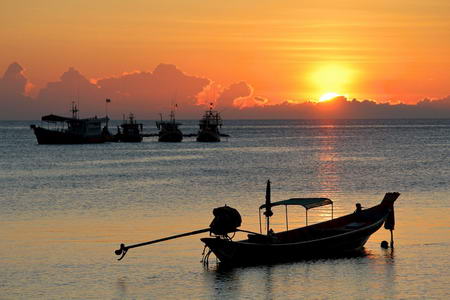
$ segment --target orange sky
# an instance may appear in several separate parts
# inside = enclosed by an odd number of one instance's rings
[[[104,78],[136,70],[151,71],[160,63],[174,64],[186,73],[207,78],[226,86],[243,80],[253,87],[255,95],[268,99],[273,103],[288,100],[318,100],[323,94],[332,92],[352,98],[411,103],[424,98],[438,98],[450,95],[450,0],[419,1],[415,0],[341,1],[255,0],[201,1],[197,0],[131,1],[100,0],[94,1],[77,0],[53,1],[48,0],[32,1],[4,1],[0,13],[0,70],[4,70],[15,60],[24,67],[26,78],[38,88],[43,88],[50,81],[56,81],[71,65],[88,78]]]

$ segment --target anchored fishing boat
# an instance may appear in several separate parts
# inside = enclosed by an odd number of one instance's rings
[[[72,104],[72,118],[68,117],[59,116],[51,114],[42,117],[41,120],[47,123],[47,128],[40,126],[30,125],[30,128],[33,129],[39,144],[76,144],[99,143],[103,143],[110,140],[112,135],[109,133],[108,127],[109,117],[100,118],[94,117],[92,118],[80,119],[78,115],[79,110],[74,102]]]
[[[210,109],[205,112],[202,118],[199,122],[199,130],[197,134],[197,142],[220,142],[221,135],[219,129],[223,125],[221,117],[219,112],[212,109],[212,102],[210,105]]]
[[[391,247],[393,247],[393,232],[395,223],[394,214],[394,203],[400,194],[396,192],[386,193],[380,204],[367,209],[362,209],[360,204],[356,205],[357,209],[352,213],[333,220],[333,201],[327,198],[294,198],[271,203],[270,188],[270,182],[268,180],[266,190],[266,203],[260,206],[260,233],[239,229],[241,222],[241,217],[238,211],[230,207],[226,206],[214,209],[213,213],[215,217],[208,228],[203,229],[157,240],[128,246],[122,245],[115,253],[122,259],[129,249],[185,236],[209,232],[210,237],[200,239],[209,250],[205,252],[203,261],[207,262],[210,254],[214,253],[221,263],[231,265],[264,264],[285,261],[291,261],[319,257],[333,257],[357,252],[361,250],[371,235],[383,226],[391,231]],[[327,205],[331,205],[331,220],[299,228],[289,229],[288,224],[287,207],[294,206],[303,206],[307,211],[313,208]],[[275,233],[270,229],[270,218],[273,214],[272,208],[285,205],[286,215],[286,231]],[[234,242],[230,236],[236,232],[244,232],[249,234],[247,239]],[[261,215],[262,210],[266,220],[266,233],[262,234]]]
[[[161,142],[181,142],[183,138],[183,134],[182,133],[178,127],[183,124],[177,122],[176,123],[174,110],[171,110],[170,116],[169,114],[170,119],[166,121],[163,121],[161,113],[160,116],[161,120],[156,122],[156,125],[159,131],[158,136],[158,141]]]
[[[143,124],[139,123],[136,122],[132,113],[130,113],[128,119],[129,120],[125,120],[125,116],[124,115],[123,122],[120,126],[120,128],[118,125],[118,132],[116,136],[118,141],[123,142],[142,142],[143,138],[142,134],[143,128]]]

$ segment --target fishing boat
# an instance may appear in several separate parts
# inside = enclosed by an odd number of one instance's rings
[[[169,120],[165,121],[163,121],[162,114],[160,114],[160,121],[156,121],[156,125],[159,131],[158,136],[158,141],[161,142],[181,142],[183,138],[183,135],[181,131],[178,127],[183,124],[177,122],[176,123],[174,110],[171,110],[171,112],[169,116]]]
[[[223,125],[221,117],[219,112],[212,109],[212,104],[211,102],[210,109],[205,112],[202,118],[199,122],[199,130],[197,134],[197,142],[219,142],[222,140],[220,139],[221,135],[219,129]]]
[[[91,118],[80,119],[78,115],[79,110],[74,102],[72,104],[72,118],[50,114],[42,117],[41,121],[47,123],[47,128],[42,126],[30,125],[36,136],[38,144],[78,144],[99,143],[103,143],[110,140],[111,136],[108,127],[109,117],[99,118],[95,117]]]
[[[142,134],[143,128],[143,124],[139,123],[137,123],[132,113],[130,113],[127,120],[123,116],[123,123],[119,126],[118,127],[117,140],[121,142],[142,142],[143,138]]]
[[[241,217],[238,211],[230,207],[226,206],[214,209],[213,213],[215,217],[208,228],[129,246],[122,245],[114,252],[122,259],[129,249],[172,239],[206,232],[210,232],[210,237],[200,239],[205,245],[203,262],[207,262],[210,254],[214,253],[221,263],[227,265],[265,264],[286,261],[292,261],[320,257],[333,257],[361,252],[369,237],[383,226],[391,231],[391,245],[393,249],[393,232],[395,223],[394,214],[394,203],[400,194],[396,192],[386,193],[381,203],[370,208],[364,209],[357,203],[355,212],[333,219],[333,201],[327,198],[293,198],[272,203],[270,197],[270,182],[268,180],[266,190],[266,202],[259,207],[260,233],[240,229]],[[292,229],[288,229],[288,206],[303,206],[306,210],[331,204],[331,220],[309,225],[306,213],[306,226]],[[286,230],[275,234],[270,227],[270,218],[273,214],[272,208],[285,205],[286,217]],[[233,241],[232,236],[237,232],[249,233],[246,240]],[[266,218],[266,233],[262,234],[261,215],[261,210]]]

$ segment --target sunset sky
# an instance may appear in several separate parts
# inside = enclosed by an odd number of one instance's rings
[[[343,95],[350,99],[369,99],[379,102],[404,103],[413,104],[425,98],[438,99],[450,95],[450,0],[387,0],[371,1],[351,0],[345,1],[317,0],[313,1],[277,0],[202,1],[198,0],[130,1],[101,0],[31,1],[3,1],[0,13],[0,73],[4,72],[12,62],[20,63],[28,80],[26,94],[35,97],[50,82],[56,82],[71,66],[90,81],[120,76],[132,72],[151,72],[161,63],[174,65],[185,74],[208,79],[217,84],[219,90],[244,81],[251,90],[251,96],[271,104],[286,102],[293,103],[326,99],[326,95]]]

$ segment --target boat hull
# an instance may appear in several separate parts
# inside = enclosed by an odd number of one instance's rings
[[[220,135],[214,132],[210,131],[199,131],[197,137],[197,142],[221,142]]]
[[[46,129],[41,127],[32,127],[33,130],[39,144],[83,144],[98,143],[102,143],[106,142],[106,137],[102,135],[94,136],[86,136],[74,134],[63,131],[59,131]]]
[[[221,238],[204,238],[200,240],[214,253],[221,263],[231,265],[264,264],[285,261],[293,261],[312,258],[323,257],[334,257],[356,252],[361,251],[371,235],[381,228],[389,212],[390,211],[380,205],[366,211],[361,215],[352,214],[336,219],[314,225],[283,232],[274,235],[275,238],[279,237],[282,242],[270,242],[268,237],[261,235],[267,241],[255,242],[250,239],[241,241],[233,241]],[[347,226],[351,226],[351,224],[363,224],[358,222],[362,217],[366,224],[356,229],[351,229],[343,230]],[[329,232],[329,234],[323,234],[323,232]],[[370,222],[366,221],[370,217]]]
[[[126,135],[122,134],[120,135],[119,135],[118,139],[120,142],[135,143],[142,142],[143,138],[141,135]]]
[[[170,132],[160,133],[158,139],[159,142],[181,142],[183,138],[183,133],[182,135],[181,131],[177,131],[179,132]]]

